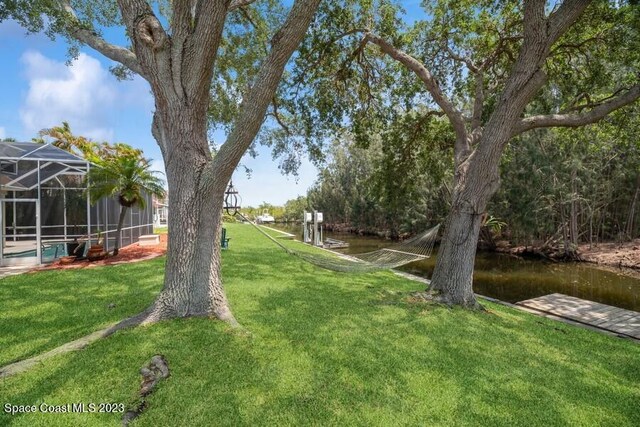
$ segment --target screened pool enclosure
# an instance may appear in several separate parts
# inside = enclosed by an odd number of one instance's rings
[[[113,247],[120,209],[119,203],[114,199],[102,199],[92,206],[86,192],[84,177],[93,165],[81,158],[49,144],[0,142],[0,205],[1,237],[0,266],[48,263],[64,255],[83,256],[89,246],[101,237],[106,251]],[[152,207],[151,196],[147,196],[146,208],[142,210],[137,208],[129,209],[122,232],[122,246],[137,242],[140,235],[152,234]]]

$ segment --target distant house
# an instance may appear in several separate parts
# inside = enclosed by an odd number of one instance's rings
[[[168,192],[164,198],[153,197],[153,223],[155,227],[163,227],[167,226],[168,216]]]
[[[0,265],[22,265],[46,263],[68,254],[79,246],[85,248],[102,236],[106,251],[111,248],[115,240],[115,232],[120,211],[119,203],[114,199],[104,199],[92,206],[87,196],[84,177],[93,165],[84,159],[51,145],[26,142],[0,142]],[[140,235],[151,234],[153,225],[151,196],[148,196],[147,209],[132,208],[127,215],[122,233],[122,246],[137,242]],[[76,255],[83,255],[76,250]]]

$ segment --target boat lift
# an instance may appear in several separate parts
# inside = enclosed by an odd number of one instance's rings
[[[304,212],[303,217],[303,241],[308,244],[321,247],[323,246],[323,241],[322,237],[323,231],[322,225],[323,221],[323,213],[315,211],[311,212]]]
[[[304,212],[303,217],[303,242],[315,246],[330,249],[336,249],[345,248],[349,246],[348,242],[328,238],[323,240],[323,213],[314,210],[313,212]]]

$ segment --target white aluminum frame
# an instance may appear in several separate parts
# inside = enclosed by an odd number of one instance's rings
[[[41,196],[42,184],[55,179],[60,183],[63,191],[63,213],[64,241],[68,239],[67,224],[66,188],[58,178],[62,175],[84,175],[89,173],[91,163],[68,152],[68,154],[76,158],[58,159],[51,157],[33,157],[34,153],[51,145],[44,144],[18,157],[14,156],[0,157],[2,161],[16,162],[16,168],[18,168],[17,163],[21,161],[36,161],[36,169],[18,177],[5,184],[0,184],[0,190],[17,192],[37,189],[37,198],[33,199],[21,198],[3,199],[0,203],[0,224],[2,228],[0,232],[0,266],[28,264],[39,264],[43,263],[42,254]],[[36,202],[36,208],[36,257],[4,258],[4,242],[7,237],[4,216],[5,202],[14,201],[14,219],[16,202]],[[63,169],[42,181],[41,176],[42,168],[54,163],[63,166]],[[19,184],[20,180],[37,173],[37,184],[29,187],[18,187],[13,184]],[[87,227],[88,245],[91,245],[91,225],[90,200],[87,196]],[[13,226],[13,240],[17,239],[16,231],[18,227]]]
[[[44,144],[21,156],[0,156],[0,161],[16,162],[16,168],[18,168],[17,163],[21,161],[31,161],[36,162],[36,170],[30,171],[18,178],[12,179],[9,183],[4,185],[0,184],[0,194],[2,191],[13,192],[28,191],[37,189],[37,198],[22,198],[0,199],[0,266],[15,265],[25,262],[29,264],[41,264],[43,260],[42,247],[43,241],[41,219],[42,212],[41,207],[42,189],[59,189],[55,187],[42,185],[54,179],[58,181],[63,192],[63,236],[53,235],[46,237],[63,237],[65,242],[69,239],[67,217],[67,190],[82,190],[86,188],[66,187],[58,177],[62,175],[87,175],[92,167],[91,163],[70,153],[76,159],[58,159],[50,157],[33,157],[33,153],[51,145]],[[4,240],[8,237],[4,223],[4,201],[31,202],[36,202],[36,257],[8,258],[3,257]],[[87,247],[97,238],[97,233],[92,233],[91,214],[91,200],[87,195],[87,221],[86,225]],[[64,168],[41,181],[41,169],[53,163],[60,165]],[[14,184],[19,184],[22,178],[32,175],[37,172],[37,184],[30,187],[20,187]],[[107,230],[103,231],[105,238],[116,230],[109,229],[107,205],[105,203],[105,222]],[[126,227],[121,231],[129,231],[136,228],[145,227],[153,227],[153,214],[151,214],[151,223]],[[22,227],[14,227],[13,234],[14,241],[18,236],[15,231]],[[133,225],[133,210],[129,212],[131,223]],[[149,205],[153,206],[151,196]],[[100,214],[98,209],[97,214],[99,220]]]

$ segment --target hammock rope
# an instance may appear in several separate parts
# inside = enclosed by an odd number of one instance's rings
[[[261,233],[289,254],[296,256],[310,263],[325,269],[341,272],[370,272],[396,268],[409,263],[429,258],[432,254],[440,225],[435,226],[425,232],[397,244],[371,252],[349,255],[328,252],[324,254],[312,253],[307,251],[293,250],[267,233],[263,229],[240,213],[237,214],[251,224]]]

